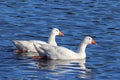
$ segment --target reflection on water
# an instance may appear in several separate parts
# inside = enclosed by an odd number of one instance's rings
[[[66,65],[67,66],[68,64],[68,66],[73,64],[71,63],[78,63],[78,64],[82,70],[83,69],[86,69],[85,65],[83,64],[85,64],[85,59],[80,59],[82,60],[40,60],[38,64],[36,65],[40,68],[45,69],[53,69],[51,70],[58,69],[56,68],[61,66],[59,65]],[[82,64],[84,65],[84,66],[81,66],[79,65]]]
[[[26,56],[30,58],[34,56],[39,56],[39,54],[35,52],[27,52],[25,53],[15,53],[16,58],[17,57],[21,56],[22,57],[26,57]]]
[[[87,69],[85,65],[85,59],[81,60],[39,60],[39,61],[37,60],[29,59],[21,57],[17,57],[12,59],[10,58],[6,61],[2,62],[1,60],[0,62],[1,62],[0,66],[1,66],[0,70],[1,76],[0,76],[2,80],[6,79],[10,80],[8,79],[39,79],[37,80],[42,79],[51,79],[53,80],[58,78],[59,79],[63,79],[67,78],[75,80],[73,79],[92,79],[92,74],[91,69]],[[13,77],[11,74],[11,73],[15,75]],[[2,75],[5,74],[6,72],[6,74],[7,75]],[[3,60],[5,60],[4,58]],[[8,72],[7,74],[6,71],[7,72]]]
[[[80,59],[82,60],[40,60],[36,65],[36,67],[40,68],[42,70],[49,70],[50,71],[49,74],[62,75],[69,74],[73,75],[71,74],[77,73],[76,77],[86,79],[90,79],[91,77],[91,69],[87,69],[85,65],[85,61],[87,60],[84,59]]]

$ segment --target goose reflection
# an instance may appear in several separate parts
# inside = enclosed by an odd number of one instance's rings
[[[26,52],[22,53],[16,53],[13,55],[19,57],[20,56],[24,57],[33,58],[35,56],[39,56],[39,54],[35,52]],[[33,57],[33,55],[34,55],[34,56]]]
[[[77,74],[77,77],[80,78],[86,78],[90,76],[91,70],[86,68],[85,64],[86,60],[84,59],[80,60],[40,60],[36,65],[39,69],[44,70],[50,71],[48,72],[51,74],[58,75],[69,74],[67,75],[72,74],[74,74],[72,75]]]
[[[80,59],[82,60],[39,60],[38,64],[37,62],[37,67],[41,68],[42,69],[52,70],[57,69],[63,66],[64,67],[72,67],[72,65],[77,64],[77,67],[78,65],[80,69],[86,69],[85,62],[87,60],[83,59]]]

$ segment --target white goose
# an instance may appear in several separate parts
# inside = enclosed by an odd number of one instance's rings
[[[41,44],[49,44],[54,46],[58,46],[57,45],[55,38],[57,34],[58,35],[63,36],[64,35],[59,29],[55,28],[53,28],[49,37],[48,42],[49,43],[43,42],[45,41],[35,40],[13,40],[14,45],[19,49],[14,52],[18,52],[20,53],[27,52],[37,52],[35,48],[34,47],[33,43],[38,44],[38,43]]]
[[[88,44],[96,44],[96,43],[90,36],[86,36],[83,41],[80,45],[78,49],[78,52],[77,53],[72,51],[73,50],[70,50],[64,47],[54,46],[52,46],[48,44],[34,44],[34,46],[35,46],[37,50],[40,55],[44,55],[43,54],[47,56],[47,58],[52,59],[82,59],[86,58],[86,55],[85,50]],[[44,53],[40,51],[42,50],[40,49],[44,50]]]

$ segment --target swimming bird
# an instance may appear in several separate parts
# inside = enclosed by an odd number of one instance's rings
[[[14,40],[12,41],[14,45],[19,49],[14,51],[18,53],[31,52],[37,52],[35,48],[34,47],[33,43],[38,44],[38,43],[41,44],[49,44],[55,46],[57,46],[56,40],[55,39],[56,35],[64,36],[64,35],[59,29],[55,28],[53,28],[50,34],[48,41],[48,43],[40,40]]]
[[[86,58],[86,52],[85,51],[88,44],[96,44],[96,43],[93,39],[92,37],[88,36],[87,35],[81,43],[79,47],[78,46],[78,50],[79,51],[75,52],[67,48],[59,46],[54,46],[47,44],[34,44],[35,47],[40,55],[44,55],[49,59],[66,59],[64,60],[71,59],[82,59]],[[44,53],[40,51],[42,50],[40,49],[44,50]]]

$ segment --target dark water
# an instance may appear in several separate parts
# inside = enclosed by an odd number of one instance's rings
[[[118,0],[0,0],[0,80],[119,80],[120,78],[120,22],[120,1]],[[61,29],[62,31],[65,35],[64,37],[57,37],[57,43],[62,46],[69,48],[75,51],[76,51],[77,47],[80,42],[86,35],[90,35],[93,36],[98,45],[89,45],[86,51],[87,55],[86,62],[84,65],[84,61],[80,60],[72,61],[74,60],[63,61],[65,60],[50,60],[46,61],[42,60],[38,61],[38,60],[31,59],[24,57],[19,57],[14,55],[16,54],[12,51],[17,48],[15,48],[11,41],[15,39],[30,40],[32,39],[39,40],[47,41],[50,30],[54,27]]]

